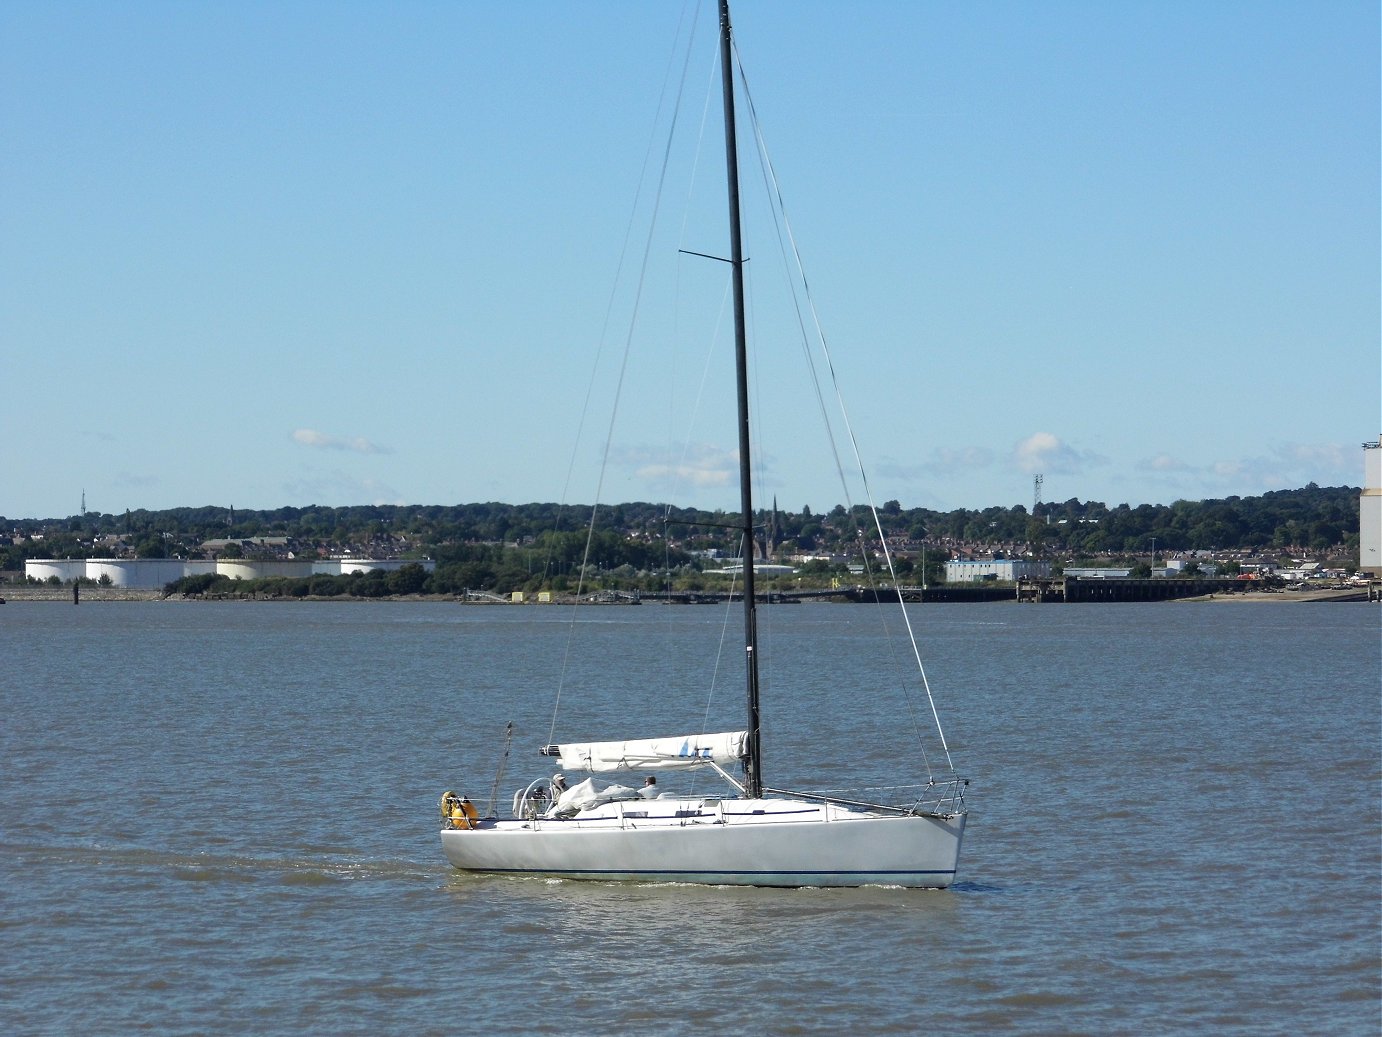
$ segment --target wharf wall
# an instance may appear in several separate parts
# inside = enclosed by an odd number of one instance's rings
[[[1068,577],[1062,581],[1062,599],[1066,602],[1133,602],[1162,601],[1219,594],[1242,593],[1246,588],[1244,581],[1228,578],[1218,578],[1086,579]]]

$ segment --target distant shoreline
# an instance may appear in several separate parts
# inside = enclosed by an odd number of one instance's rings
[[[1248,591],[1222,595],[1214,595],[1177,599],[1183,602],[1251,602],[1274,603],[1319,602],[1369,602],[1369,592],[1365,586],[1345,589],[1328,589],[1297,591],[1288,590],[1272,591]],[[1378,595],[1375,588],[1373,594]]]
[[[253,603],[331,602],[340,603],[419,602],[490,606],[522,604],[537,605],[533,600],[523,603],[466,600],[453,595],[406,595],[366,598],[349,596],[257,597],[184,597],[176,595],[165,598],[162,588],[82,587],[79,594],[79,603],[154,602],[196,603],[203,601],[223,601]],[[1279,603],[1322,602],[1368,602],[1368,588],[1298,590],[1248,591],[1175,599],[1180,602],[1246,602]],[[0,601],[72,603],[72,587],[0,585]],[[1017,603],[1009,599],[989,604]],[[570,604],[561,599],[547,604]]]

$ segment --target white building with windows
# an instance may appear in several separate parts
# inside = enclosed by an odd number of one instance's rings
[[[1360,500],[1360,548],[1359,571],[1375,577],[1382,577],[1382,436],[1378,441],[1364,443],[1364,480]]]
[[[1021,579],[1032,579],[1049,578],[1051,574],[1051,563],[1046,561],[999,559],[995,560],[950,560],[946,562],[946,583],[959,583],[989,581],[1014,582]]]

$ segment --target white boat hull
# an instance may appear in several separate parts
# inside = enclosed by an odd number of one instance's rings
[[[443,851],[454,866],[465,871],[612,881],[646,881],[784,887],[886,885],[941,889],[954,882],[966,815],[885,813],[801,800],[772,798],[759,800],[664,799],[609,804],[569,819],[485,820],[472,829],[442,830]]]

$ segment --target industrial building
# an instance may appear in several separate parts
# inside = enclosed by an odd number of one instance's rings
[[[317,575],[337,576],[376,571],[392,572],[410,564],[419,564],[428,572],[434,571],[436,563],[430,560],[404,559],[333,558],[317,560],[260,561],[244,559],[198,560],[154,559],[30,559],[25,562],[26,579],[38,582],[48,582],[54,577],[65,584],[80,580],[88,580],[116,587],[140,589],[159,588],[184,577],[214,573],[234,579],[260,579],[270,577],[302,578]]]
[[[1360,551],[1359,570],[1376,578],[1382,578],[1382,436],[1378,441],[1364,443],[1364,480],[1360,500]]]
[[[1051,563],[1046,561],[1014,560],[950,560],[946,562],[946,583],[962,583],[986,581],[1016,582],[1021,579],[1039,579],[1051,577]]]

